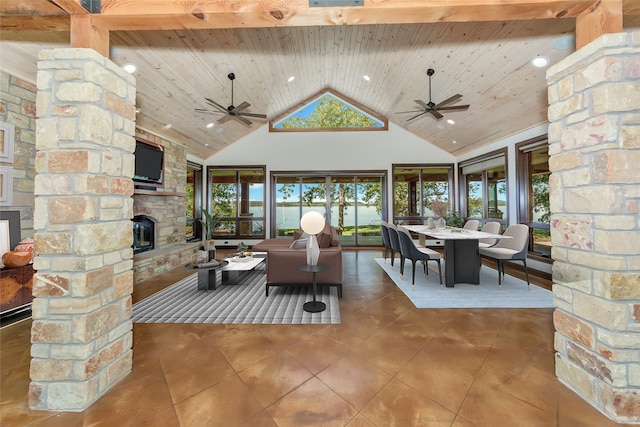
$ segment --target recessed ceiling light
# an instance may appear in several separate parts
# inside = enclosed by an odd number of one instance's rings
[[[455,123],[455,121],[451,119],[447,119],[447,123],[451,125],[454,125]]]
[[[452,144],[457,144],[457,140],[452,140]]]
[[[295,80],[295,76],[291,75],[293,76],[291,76],[287,79],[287,83],[288,81],[289,83],[294,81]]]
[[[445,128],[444,124],[440,123],[438,123],[437,126],[437,128],[442,130],[443,129]]]
[[[549,65],[550,59],[544,56],[537,56],[531,60],[531,64],[535,67],[539,68],[543,68]]]
[[[128,63],[126,64],[124,64],[122,68],[126,71],[126,72],[131,73],[135,72],[137,68],[134,64]]]
[[[141,109],[140,108],[136,108],[135,111],[136,115],[137,114],[141,112]]]
[[[207,147],[210,145],[207,143],[205,143],[204,146]]]
[[[363,79],[366,81],[371,81],[371,77],[367,75],[363,75]]]
[[[164,126],[168,129],[172,128],[172,124],[169,123]]]
[[[209,123],[205,126],[208,128],[210,128],[214,127],[214,123]]]

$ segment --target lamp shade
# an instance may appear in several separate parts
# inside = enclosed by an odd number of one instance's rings
[[[325,225],[325,220],[322,214],[318,212],[312,211],[304,214],[300,221],[300,225],[303,231],[310,235],[316,235],[324,229]]]

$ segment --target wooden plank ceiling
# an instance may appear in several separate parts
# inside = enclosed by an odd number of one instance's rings
[[[208,108],[205,96],[227,107],[231,102],[231,85],[226,75],[234,71],[234,106],[246,101],[252,104],[246,111],[274,118],[328,86],[388,118],[393,123],[457,156],[546,121],[547,107],[545,70],[532,67],[529,60],[538,55],[548,56],[553,64],[575,51],[573,46],[565,50],[554,48],[554,43],[567,36],[575,36],[576,16],[586,11],[593,2],[533,0],[527,2],[486,0],[482,2],[452,0],[435,2],[366,0],[367,8],[332,8],[317,12],[307,7],[308,0],[249,2],[198,2],[198,13],[184,9],[193,2],[102,0],[102,15],[91,15],[92,24],[109,30],[109,56],[117,65],[136,64],[138,126],[169,138],[188,142],[189,153],[204,159],[267,123],[256,119],[249,128],[234,120],[207,129],[206,125],[220,117],[195,112],[195,108]],[[79,13],[77,0],[34,0],[1,2],[0,68],[34,83],[38,50],[70,46],[69,13]],[[410,114],[396,114],[401,111],[416,110],[415,99],[429,101],[427,69],[434,68],[432,97],[435,104],[457,93],[464,95],[457,104],[471,104],[470,110],[446,113],[444,119],[436,120],[429,114],[407,123]],[[640,3],[624,1],[624,30],[640,29]],[[416,19],[417,5],[431,5]],[[513,7],[502,3],[518,3],[519,15]],[[568,19],[553,19],[560,14]]]

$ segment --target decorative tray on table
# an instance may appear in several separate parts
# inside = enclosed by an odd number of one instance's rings
[[[222,267],[227,266],[229,262],[226,260],[214,260],[216,259],[207,262],[193,263],[187,264],[187,268],[197,269],[200,268],[211,268]]]

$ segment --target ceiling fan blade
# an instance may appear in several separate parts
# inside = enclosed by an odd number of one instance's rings
[[[263,114],[251,113],[237,113],[237,115],[241,115],[242,116],[259,118],[266,119],[267,117],[267,116]]]
[[[443,115],[438,112],[434,110],[427,111],[430,113],[437,119],[440,119],[444,117]]]
[[[235,116],[228,114],[217,120],[218,121],[216,122],[221,124],[226,122]]]
[[[250,104],[246,102],[242,102],[242,103],[234,108],[234,112],[237,113],[249,107],[252,104]]]
[[[419,114],[408,119],[405,121],[410,121],[419,117],[427,113],[429,111],[424,111]]]
[[[428,104],[421,100],[414,100],[414,102],[415,102],[421,106],[425,109],[431,109],[431,108]]]
[[[227,111],[227,109],[216,102],[209,98],[205,98],[205,100],[214,106],[221,110],[221,111],[226,113]]]
[[[433,108],[435,109],[439,109],[440,107],[455,101],[456,100],[460,99],[462,96],[461,94],[457,94],[453,96],[438,104]]]
[[[252,122],[245,118],[240,115],[234,115],[233,117],[244,124],[245,124],[248,126],[249,126],[253,123]]]
[[[470,105],[462,105],[458,106],[454,106],[444,107],[438,108],[438,111],[442,111],[449,110],[447,111],[460,110],[466,110],[468,109]]]

